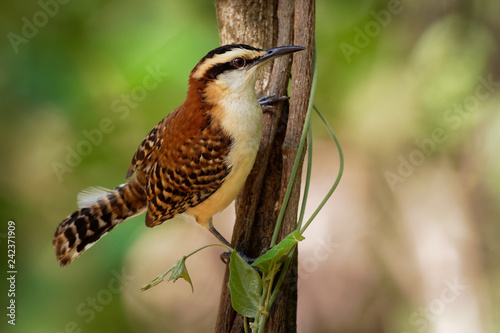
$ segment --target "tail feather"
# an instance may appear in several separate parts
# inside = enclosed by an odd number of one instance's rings
[[[101,196],[92,203],[88,200],[86,202],[88,206],[79,209],[62,221],[58,227],[54,235],[53,242],[56,252],[57,259],[63,267],[70,263],[112,229],[117,225],[129,218],[145,211],[147,201],[143,186],[139,182],[135,177],[127,183],[119,186],[112,190],[106,192],[99,188]]]

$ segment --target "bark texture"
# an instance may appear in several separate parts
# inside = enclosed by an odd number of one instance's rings
[[[235,43],[243,43],[265,49],[278,46],[293,45],[305,46],[307,50],[296,53],[293,67],[290,102],[280,102],[264,113],[262,142],[254,166],[236,203],[236,220],[231,243],[240,251],[251,257],[256,257],[262,254],[270,244],[275,225],[286,190],[298,147],[305,119],[312,81],[312,70],[314,46],[314,0],[216,0],[216,7],[221,45]],[[272,309],[266,327],[266,332],[296,332],[297,291],[297,258],[295,257],[283,283]],[[286,95],[290,74],[292,56],[286,56],[276,59],[273,65],[267,68],[257,83],[256,90],[258,96],[276,95],[281,96]],[[215,332],[243,332],[243,318],[232,309],[228,284],[229,271],[226,267]],[[278,241],[296,228],[297,212],[300,194],[300,176],[296,179],[281,229]]]

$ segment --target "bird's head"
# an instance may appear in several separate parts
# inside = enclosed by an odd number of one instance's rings
[[[261,70],[269,61],[281,56],[305,49],[299,46],[286,46],[273,48],[266,50],[259,49],[245,44],[233,44],[223,46],[210,51],[206,56],[202,58],[192,71],[190,75],[190,86],[196,86],[198,91],[204,94],[203,98],[211,100],[217,95],[221,97],[226,94],[236,94],[243,93],[249,90],[253,91],[257,77]]]

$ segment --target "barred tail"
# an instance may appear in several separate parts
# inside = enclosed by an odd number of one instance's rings
[[[62,267],[66,266],[106,234],[117,225],[129,218],[145,211],[146,207],[146,195],[143,187],[135,177],[127,183],[118,186],[113,190],[104,191],[101,189],[93,190],[94,193],[86,192],[83,196],[79,196],[79,203],[80,209],[69,216],[60,223],[54,235],[53,244],[55,248],[57,259]]]

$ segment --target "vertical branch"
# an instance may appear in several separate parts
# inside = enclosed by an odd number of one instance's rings
[[[280,191],[281,203],[285,195],[293,168],[306,118],[313,77],[314,45],[314,20],[315,16],[314,5],[314,0],[296,0],[295,4],[294,45],[306,47],[306,50],[297,53],[294,57],[292,69],[292,75],[290,105],[286,134],[282,145],[283,167]],[[296,251],[290,268],[278,293],[277,299],[272,310],[275,315],[271,315],[267,324],[266,332],[289,332],[296,331],[296,314],[286,309],[290,307],[297,309],[297,290],[298,274],[297,270],[298,264],[297,259],[298,251]],[[302,155],[297,173],[285,213],[278,239],[281,239],[296,229],[297,225],[297,219],[300,196],[301,173],[305,150]]]
[[[236,221],[231,242],[239,250],[252,257],[257,257],[269,246],[276,221],[286,189],[303,127],[310,88],[310,80],[306,80],[308,87],[301,90],[297,88],[307,72],[300,71],[292,75],[301,80],[295,80],[295,92],[292,91],[291,108],[291,117],[288,119],[288,102],[281,102],[269,112],[264,112],[262,141],[255,164],[236,203]],[[297,45],[309,47],[309,44],[301,44],[304,39],[294,41],[293,36],[301,27],[294,23],[294,19],[305,14],[295,8],[293,0],[237,0],[216,0],[216,6],[221,44],[236,43],[243,43],[266,49],[277,46],[290,45]],[[266,332],[296,332],[297,278],[297,262],[295,258],[285,282],[272,310],[266,328]],[[256,89],[258,96],[273,95],[285,96],[290,76],[291,56],[276,59],[271,69],[267,69],[257,83]],[[243,332],[243,318],[232,309],[228,285],[229,271],[226,269],[215,332]],[[288,205],[282,228],[281,238],[295,229],[301,177],[297,177],[291,200]],[[293,94],[306,94],[301,100]],[[307,14],[309,18],[314,18],[314,7],[311,8],[313,15]],[[309,32],[313,33],[312,27]]]
[[[283,174],[281,190],[281,197],[285,194],[287,185],[289,181],[304,126],[311,91],[313,76],[314,46],[314,0],[297,0],[295,6],[294,44],[306,47],[306,50],[298,53],[294,58],[292,73],[290,108],[287,130],[283,145]],[[297,210],[292,207],[298,207],[299,196],[300,192],[300,177],[297,177],[294,183],[289,203],[292,209],[286,209],[284,221],[297,219]],[[296,229],[286,230],[285,226],[282,230],[282,235],[286,235]],[[297,174],[301,175],[302,164],[302,160]],[[291,223],[285,223],[286,226]]]
[[[277,1],[253,0],[248,1],[216,0],[216,7],[221,45],[236,43],[243,43],[262,48],[270,48],[274,46],[277,34],[274,14]],[[263,137],[255,164],[262,166],[252,170],[242,192],[237,200],[236,207],[236,220],[231,243],[239,250],[250,256],[255,256],[262,248],[262,242],[250,242],[253,232],[260,228],[259,224],[254,222],[262,188],[264,176],[267,172],[267,161],[273,145],[274,134],[269,132],[270,118],[264,113],[263,126]],[[230,291],[228,285],[229,271],[227,266],[225,274],[220,300],[218,317],[216,323],[215,332],[243,332],[243,318],[234,311],[231,305]],[[264,95],[265,88],[268,84],[271,68],[267,67],[257,82],[256,91],[258,95]],[[272,23],[262,23],[264,17]],[[270,226],[263,229],[273,228]]]

